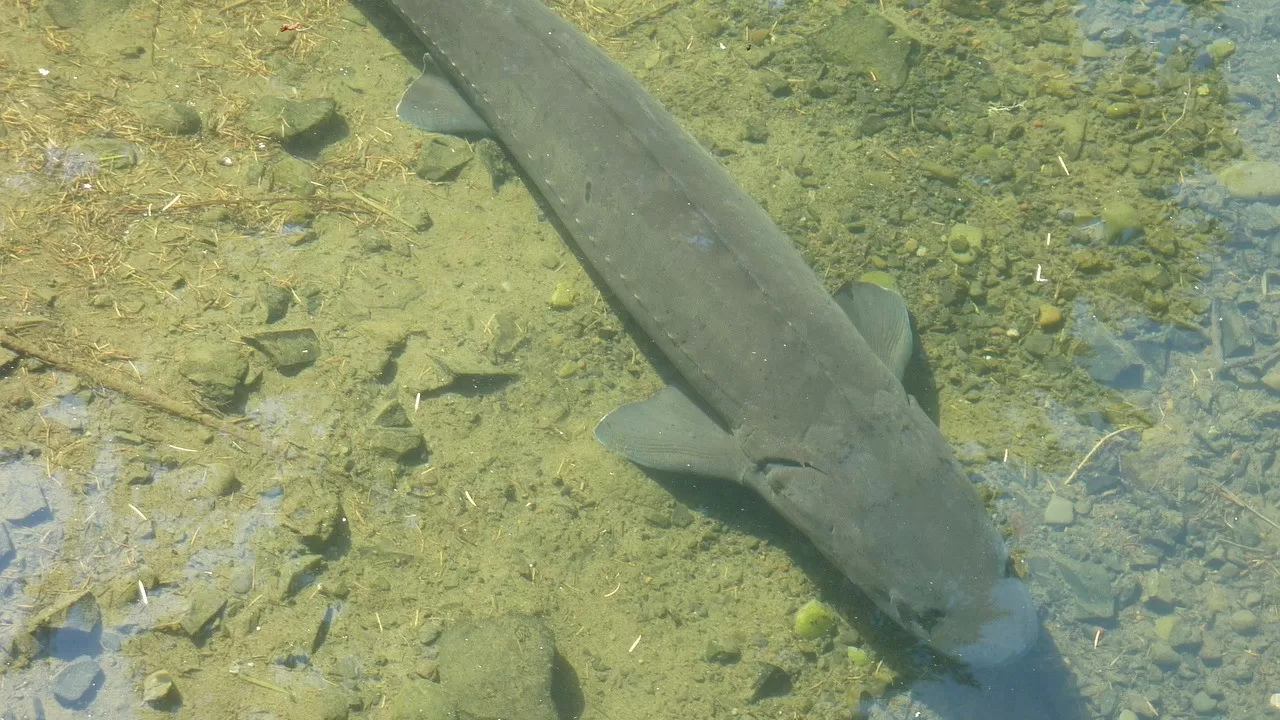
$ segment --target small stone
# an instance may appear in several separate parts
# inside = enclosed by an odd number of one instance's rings
[[[165,134],[177,136],[193,134],[199,131],[201,127],[201,118],[195,109],[181,103],[168,101],[155,101],[146,103],[139,107],[138,114],[143,124]]]
[[[224,463],[214,463],[207,466],[203,481],[203,489],[206,494],[212,497],[222,497],[233,493],[240,485],[232,468]]]
[[[559,310],[564,310],[571,309],[574,305],[576,298],[576,294],[567,283],[557,283],[548,301],[551,308]]]
[[[1207,715],[1213,713],[1217,706],[1217,702],[1204,691],[1199,691],[1192,697],[1192,708],[1195,713],[1199,715]]]
[[[1060,496],[1054,496],[1047,505],[1044,512],[1044,521],[1047,525],[1056,526],[1064,526],[1071,525],[1074,521],[1074,510],[1073,503],[1069,500]]]
[[[57,675],[54,681],[53,693],[58,702],[65,707],[77,707],[86,705],[91,702],[98,686],[104,677],[101,668],[94,659],[88,656],[81,656],[64,667]]]
[[[1231,615],[1229,619],[1229,623],[1232,629],[1237,633],[1243,635],[1251,635],[1257,631],[1259,624],[1259,620],[1255,614],[1248,610],[1238,610]]]
[[[1225,649],[1224,644],[1216,637],[1210,636],[1205,638],[1199,651],[1198,656],[1202,662],[1209,666],[1215,666],[1221,663]]]
[[[724,640],[717,638],[711,638],[704,649],[703,659],[709,662],[727,665],[736,663],[740,660],[742,653],[740,645],[731,638]]]
[[[1100,218],[1103,224],[1104,239],[1110,243],[1128,241],[1141,235],[1143,231],[1141,216],[1138,210],[1131,205],[1121,202],[1115,202],[1105,207],[1102,212]]]
[[[1037,310],[1036,321],[1040,328],[1046,330],[1053,330],[1059,328],[1063,321],[1063,314],[1060,308],[1050,304],[1046,303],[1040,305]]]
[[[455,178],[462,168],[473,159],[474,155],[470,145],[463,139],[445,135],[431,134],[425,141],[414,166],[415,173],[420,177],[431,182],[446,182]]]
[[[16,550],[13,544],[7,529],[7,524],[0,522],[0,570],[4,570],[16,555]]]
[[[160,702],[173,690],[174,684],[170,673],[166,670],[159,670],[147,675],[143,684],[143,701],[149,704],[155,704]]]
[[[189,601],[187,609],[180,621],[180,626],[190,637],[196,637],[212,624],[221,613],[226,604],[226,600],[214,590],[207,588],[199,588],[193,594]]]
[[[1120,712],[1117,716],[1117,720],[1138,720],[1138,716],[1131,710],[1125,709]]]
[[[1158,666],[1166,668],[1175,667],[1181,664],[1181,657],[1175,649],[1168,643],[1161,641],[1157,641],[1150,646],[1149,657],[1152,662]]]

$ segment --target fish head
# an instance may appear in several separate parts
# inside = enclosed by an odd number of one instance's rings
[[[1027,585],[1013,572],[1008,549],[971,481],[936,426],[913,402],[885,392],[855,432],[826,439],[841,450],[824,462],[790,471],[795,477],[762,488],[773,505],[805,532],[834,564],[888,615],[935,650],[975,668],[995,667],[1023,657],[1040,639],[1041,625]]]
[[[933,424],[919,410],[896,422],[883,423],[881,427],[897,425],[899,431],[883,437],[874,450],[852,454],[837,471],[851,475],[837,482],[857,489],[845,507],[858,515],[855,522],[833,523],[831,557],[895,621],[939,652],[979,669],[1009,663],[1027,653],[1040,637],[1041,625],[1027,585],[1014,571],[1007,546],[969,478]]]
[[[1026,584],[1016,577],[1002,577],[984,585],[981,594],[972,596],[954,595],[942,609],[915,602],[902,593],[892,593],[883,607],[901,625],[936,650],[973,668],[989,668],[1007,665],[1027,654],[1039,638],[1040,623]]]

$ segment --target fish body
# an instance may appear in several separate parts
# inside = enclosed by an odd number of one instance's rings
[[[723,478],[753,488],[897,622],[943,653],[981,667],[1006,663],[1022,655],[1035,641],[1041,628],[1025,584],[1010,573],[1006,546],[938,428],[901,385],[901,373],[912,348],[906,307],[895,292],[863,284],[834,299],[772,219],[639,83],[568,23],[536,0],[392,0],[426,45],[435,64],[477,117],[501,141],[596,275],[678,370],[684,382],[642,402],[625,405],[604,417],[595,433],[602,443],[645,467]]]

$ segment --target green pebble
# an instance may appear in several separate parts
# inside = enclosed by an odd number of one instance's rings
[[[549,304],[553,309],[562,310],[571,309],[574,305],[576,297],[576,293],[571,289],[567,283],[557,283],[549,300]]]
[[[812,600],[796,611],[794,619],[794,631],[799,637],[807,639],[816,639],[826,635],[834,630],[838,622],[838,617],[831,609],[824,604],[816,600]]]

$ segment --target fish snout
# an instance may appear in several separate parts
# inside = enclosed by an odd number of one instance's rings
[[[990,668],[1008,664],[1026,655],[1039,639],[1041,627],[1039,618],[1026,583],[1016,577],[1006,577],[997,581],[990,587],[988,596],[968,613],[960,612],[942,622],[935,630],[933,645],[975,668]]]

